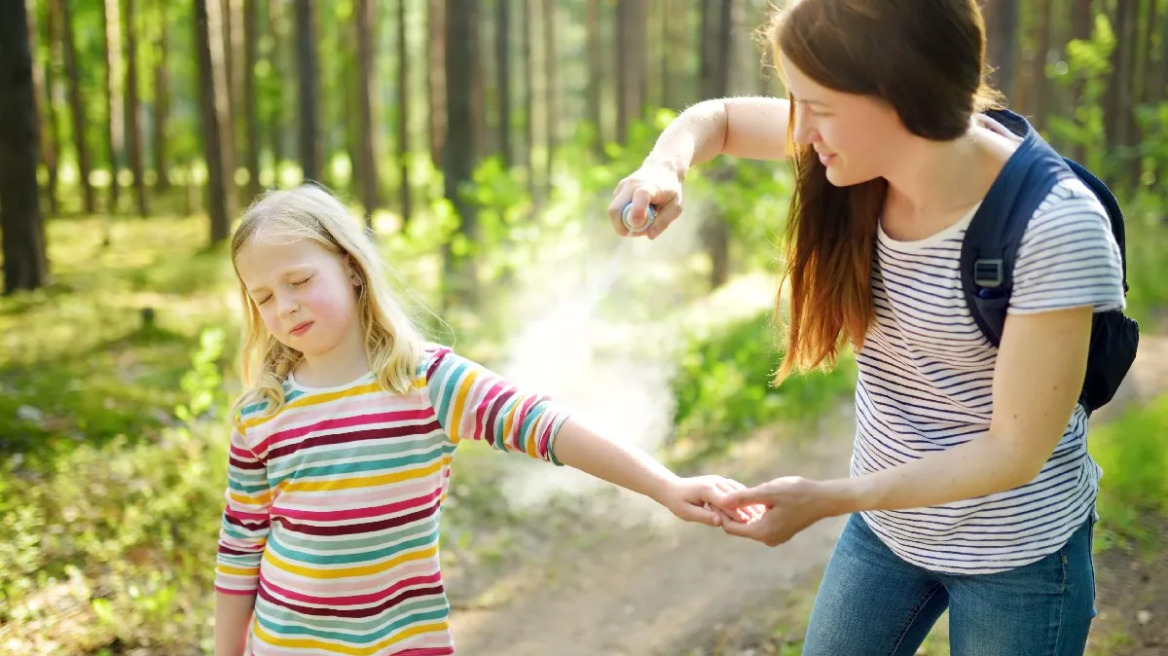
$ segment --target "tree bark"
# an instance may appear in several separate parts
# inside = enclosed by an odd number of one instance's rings
[[[315,33],[315,6],[312,0],[296,0],[297,63],[298,75],[299,140],[301,164],[305,180],[320,181],[322,169],[319,121],[316,38]]]
[[[28,39],[32,69],[34,112],[34,127],[38,136],[40,157],[45,166],[47,180],[46,193],[50,215],[57,215],[59,211],[57,195],[58,180],[56,115],[51,96],[54,43],[53,17],[50,10],[44,35],[41,34],[35,1],[28,0],[26,6],[28,21]],[[43,61],[38,61],[36,45],[39,39],[44,42],[46,56]]]
[[[258,56],[257,8],[257,0],[243,0],[242,8],[243,16],[243,42],[244,52],[243,87],[248,177],[247,196],[249,202],[261,193],[260,172],[260,143],[255,70]]]
[[[406,0],[398,0],[397,6],[398,80],[400,103],[397,135],[401,218],[403,229],[410,222],[412,215],[412,194],[409,162],[410,158],[409,130],[411,114],[410,109],[412,96],[409,92],[409,79],[408,32],[406,26]],[[370,67],[373,61],[371,56]],[[374,178],[375,183],[378,178]]]
[[[557,89],[558,80],[556,74],[557,60],[556,35],[556,0],[543,0],[543,33],[545,84],[545,131],[546,145],[544,183],[544,197],[548,196],[552,187],[552,180],[555,152],[558,146],[558,115],[559,107]]]
[[[445,197],[452,204],[459,219],[458,230],[444,246],[445,299],[448,307],[457,303],[476,304],[478,291],[473,255],[459,250],[454,243],[454,239],[465,239],[472,248],[478,243],[477,213],[473,200],[464,188],[471,183],[475,164],[475,124],[473,110],[471,67],[467,65],[478,52],[478,0],[446,0],[445,70],[446,94],[448,105],[449,130],[444,153]]]
[[[509,169],[514,163],[513,146],[511,132],[511,122],[512,112],[511,108],[510,25],[510,0],[496,0],[496,28],[495,49],[496,67],[498,75],[498,102],[500,153],[504,168]]]
[[[228,185],[226,178],[227,141],[226,128],[226,76],[223,70],[223,46],[218,0],[195,0],[196,37],[199,73],[204,154],[208,173],[207,208],[210,219],[210,243],[217,244],[228,238],[230,216]]]
[[[430,149],[432,161],[436,166],[441,166],[444,161],[444,153],[448,126],[445,72],[446,68],[446,0],[430,0],[428,17],[429,45],[429,103]]]
[[[5,293],[10,294],[18,290],[34,290],[44,285],[48,276],[43,221],[39,208],[36,172],[38,164],[36,120],[33,79],[33,65],[28,28],[28,16],[24,0],[10,0],[0,6],[0,97],[5,98],[0,104],[0,233],[0,245],[4,258],[3,268]]]
[[[378,24],[374,11],[374,4],[369,0],[356,0],[356,23],[358,70],[357,88],[360,134],[358,149],[358,158],[354,163],[356,176],[361,182],[360,186],[367,228],[372,229],[372,215],[379,205],[379,190],[376,152],[377,132],[373,118],[376,114],[373,105],[376,81],[373,64],[374,60],[375,28]]]
[[[137,46],[137,32],[134,19],[135,13],[134,0],[123,0],[125,4],[123,17],[126,48],[126,124],[128,141],[127,145],[139,216],[146,218],[149,214],[148,198],[145,186],[143,154],[143,142],[141,110],[138,87]]]
[[[104,0],[104,10],[106,49],[107,125],[107,154],[110,172],[109,213],[114,215],[117,211],[120,188],[118,176],[124,145],[124,108],[123,104],[121,59],[120,52],[121,38],[119,26],[119,0]]]
[[[86,138],[86,119],[85,104],[83,100],[80,74],[77,58],[70,6],[70,0],[50,0],[57,14],[61,17],[62,29],[64,63],[68,80],[69,100],[74,147],[77,160],[79,180],[83,194],[85,212],[91,214],[96,212],[95,192],[91,180],[91,163],[89,147]]]
[[[587,120],[592,124],[595,137],[595,152],[599,158],[604,158],[604,135],[601,108],[601,85],[604,78],[604,68],[602,52],[601,16],[601,0],[588,0],[587,9],[587,34],[588,68],[589,72],[586,89],[586,108]]]
[[[169,110],[169,77],[168,72],[169,44],[167,10],[168,0],[156,0],[159,14],[159,31],[155,47],[157,58],[154,74],[154,114],[153,133],[154,167],[156,174],[156,191],[167,192],[170,187],[167,142],[167,130]]]

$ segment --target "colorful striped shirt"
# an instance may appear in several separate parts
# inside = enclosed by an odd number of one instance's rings
[[[998,352],[982,335],[967,307],[959,271],[960,250],[972,213],[950,228],[920,241],[896,241],[880,230],[872,282],[876,318],[857,357],[859,377],[856,393],[857,429],[852,466],[853,476],[882,470],[977,439],[988,431],[993,411],[992,384]],[[1060,548],[1093,510],[1100,472],[1086,448],[1087,413],[1077,404],[1057,446],[1039,474],[1026,485],[1004,492],[932,507],[862,513],[874,532],[900,557],[922,567],[957,574],[990,574],[1032,563]],[[1120,254],[1102,205],[1078,179],[1067,179],[1057,184],[1029,221],[1018,251],[1008,313],[1018,315],[1085,306],[1101,311],[1124,306]]]
[[[567,415],[543,397],[522,393],[497,375],[441,346],[428,347],[409,395],[383,391],[372,372],[346,385],[326,389],[301,386],[291,375],[285,384],[285,406],[270,416],[262,416],[266,402],[243,408],[232,431],[226,506],[221,527],[215,588],[221,593],[257,596],[250,631],[250,654],[257,656],[297,656],[332,653],[367,656],[443,656],[455,653],[448,621],[450,610],[439,565],[439,519],[449,484],[451,462],[460,439],[484,440],[502,451],[522,453],[557,464],[553,454],[554,440]]]

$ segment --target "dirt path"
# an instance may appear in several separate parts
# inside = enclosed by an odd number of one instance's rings
[[[564,545],[546,562],[517,570],[468,603],[455,598],[454,629],[460,653],[476,656],[567,656],[684,654],[709,653],[704,647],[729,624],[740,627],[763,608],[783,606],[805,613],[806,598],[824,568],[843,519],[817,524],[776,550],[729,537],[716,530],[666,521],[649,530],[614,531],[607,537]],[[709,467],[750,483],[786,473],[817,477],[846,474],[854,427],[848,407],[823,422],[815,440],[778,439],[763,431],[725,462]],[[1145,338],[1135,368],[1113,406],[1097,417],[1102,422],[1128,405],[1168,392],[1168,338]],[[774,629],[774,625],[752,627],[766,636]],[[732,652],[747,654],[777,652],[748,650]]]
[[[675,653],[674,646],[688,644],[691,637],[714,625],[733,620],[744,608],[767,603],[821,572],[843,522],[822,521],[777,550],[728,536],[718,530],[671,521],[646,529],[622,532],[585,549],[570,548],[561,552],[551,568],[556,573],[553,582],[540,581],[541,589],[510,583],[510,599],[484,607],[455,610],[454,628],[460,653],[479,655],[534,655],[579,656]],[[842,414],[807,448],[792,446],[776,450],[769,434],[760,434],[724,466],[716,469],[746,481],[757,481],[784,471],[812,476],[846,475],[852,436],[851,418]]]

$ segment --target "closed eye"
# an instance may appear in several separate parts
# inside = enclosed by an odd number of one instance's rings
[[[305,278],[298,281],[293,281],[291,284],[296,287],[301,286],[312,280],[313,276],[309,276]]]

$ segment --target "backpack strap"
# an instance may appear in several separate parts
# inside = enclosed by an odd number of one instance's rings
[[[1110,224],[1111,231],[1118,245],[1121,255],[1121,264],[1123,288],[1125,294],[1129,291],[1127,279],[1127,261],[1126,252],[1124,218],[1117,200],[1106,184],[1080,164],[1069,158],[1063,157],[1064,161],[1080,180],[1084,182],[1105,208]]]
[[[999,346],[1013,287],[1013,275],[1017,252],[1030,219],[1061,177],[1069,173],[1067,164],[1022,117],[1006,110],[992,110],[985,114],[1023,139],[992,184],[966,231],[962,245],[960,266],[963,290],[973,318],[986,339],[995,346]]]

